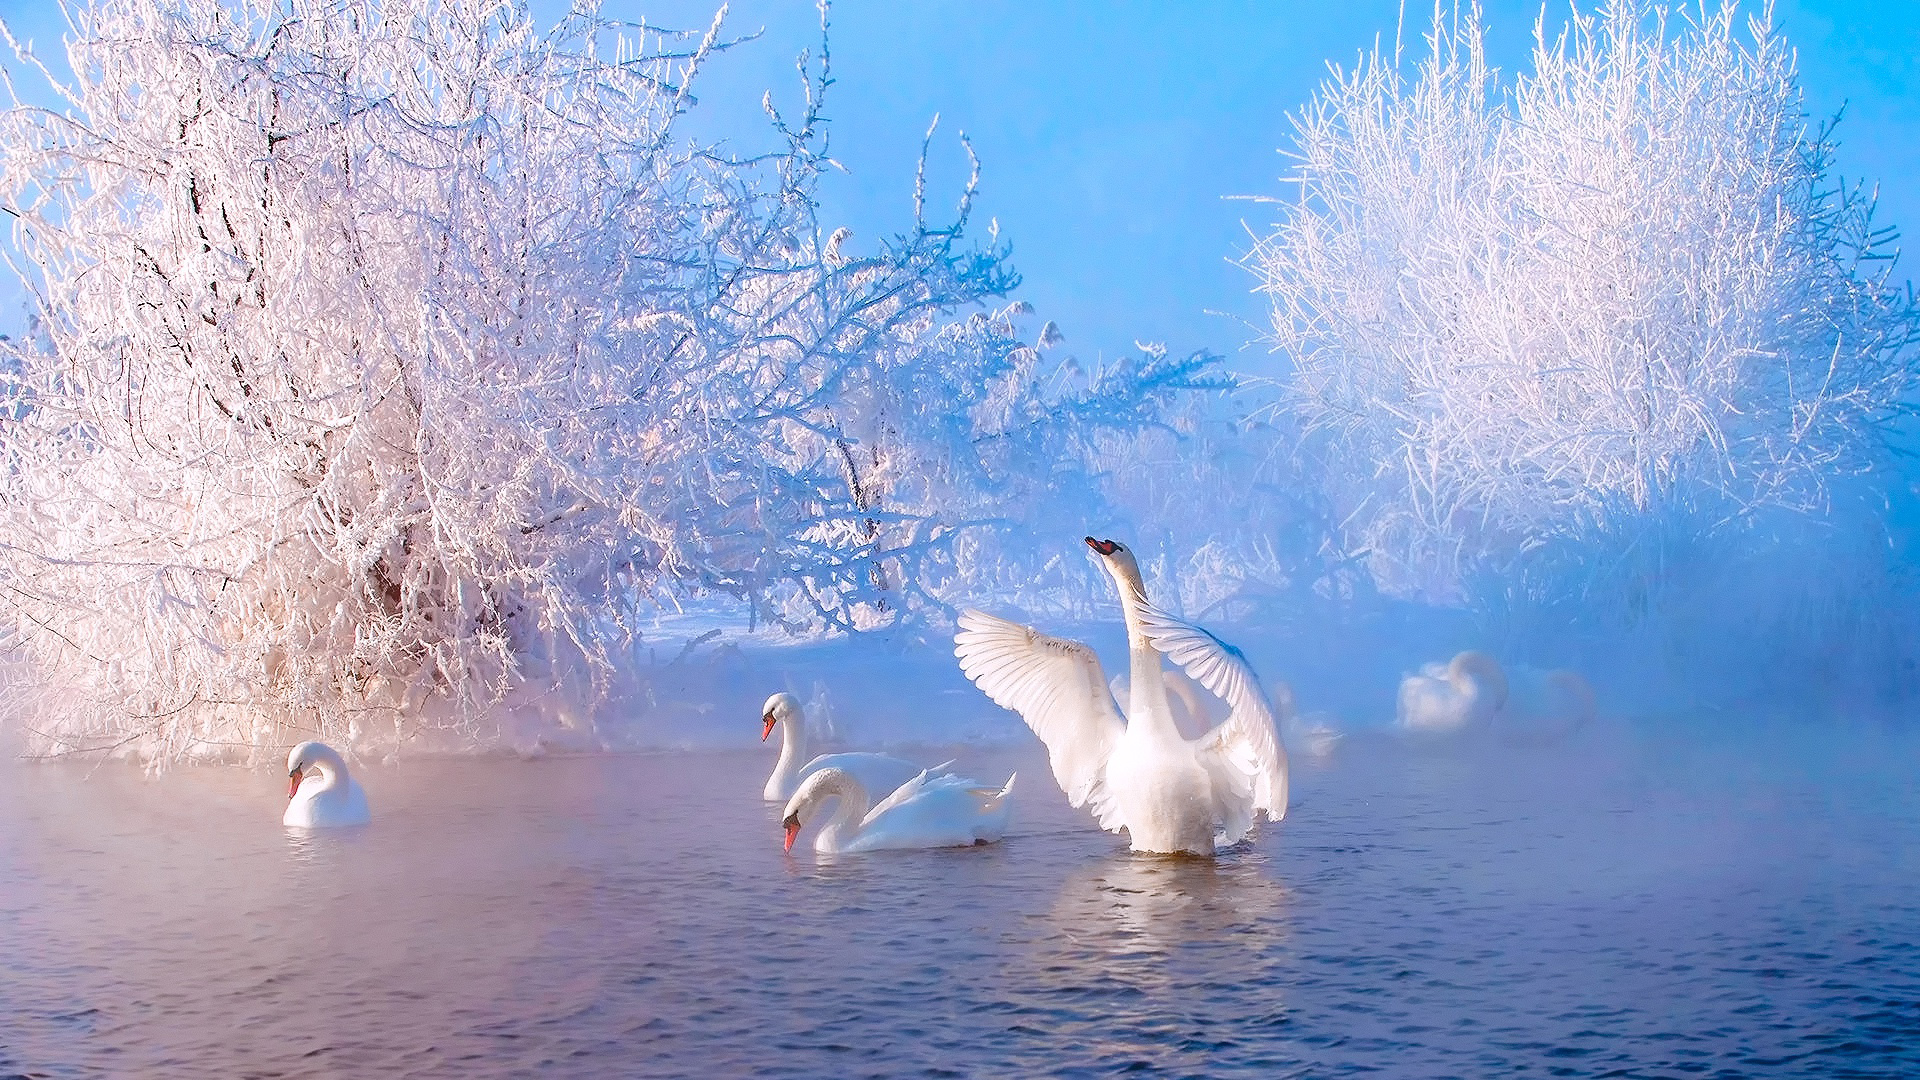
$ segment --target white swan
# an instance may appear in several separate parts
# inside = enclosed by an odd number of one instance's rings
[[[964,846],[1001,839],[1011,810],[1008,801],[1015,779],[1012,775],[998,791],[961,776],[923,771],[891,793],[879,805],[871,807],[867,788],[851,773],[831,766],[807,776],[786,806],[783,821],[786,850],[790,851],[806,819],[821,802],[838,797],[840,806],[813,840],[816,853],[847,853],[886,849]]]
[[[1451,732],[1465,727],[1486,725],[1505,702],[1509,692],[1507,679],[1499,664],[1489,655],[1475,650],[1458,653],[1449,664],[1428,663],[1420,673],[1406,676],[1400,685],[1398,703],[1398,724],[1408,730],[1431,732]]]
[[[1443,733],[1484,726],[1513,742],[1544,742],[1566,737],[1596,716],[1596,699],[1591,685],[1576,672],[1560,669],[1544,671],[1520,665],[1507,671],[1489,654],[1469,650],[1456,655],[1448,665],[1426,664],[1421,674],[1407,676],[1400,686],[1398,720],[1408,730]]]
[[[1204,630],[1168,616],[1148,604],[1135,557],[1119,542],[1087,538],[1118,586],[1128,633],[1130,659],[1129,702],[1123,722],[1097,657],[1087,646],[972,610],[961,614],[955,649],[962,670],[995,702],[1018,713],[1048,747],[1053,773],[1073,807],[1088,806],[1103,829],[1127,832],[1133,851],[1207,853],[1245,838],[1260,811],[1276,822],[1285,815],[1288,786],[1287,757],[1277,734],[1275,711],[1242,654]],[[1161,670],[1162,652],[1229,708],[1226,720],[1190,740],[1178,730]],[[1291,694],[1279,684],[1282,711],[1291,711]]]
[[[791,692],[771,694],[763,706],[763,742],[769,737],[777,724],[784,725],[782,750],[774,769],[763,789],[763,798],[770,802],[785,802],[806,777],[824,768],[837,768],[858,778],[869,790],[892,791],[920,773],[921,767],[898,757],[875,753],[841,753],[807,758],[809,731],[801,704]]]
[[[343,758],[327,744],[308,740],[294,747],[288,756],[289,800],[282,822],[288,827],[321,828],[362,825],[370,822],[370,808],[364,791],[350,774]]]

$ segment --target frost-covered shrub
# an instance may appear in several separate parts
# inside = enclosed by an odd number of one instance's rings
[[[932,506],[907,494],[890,445],[891,401],[954,341],[945,316],[1013,284],[1001,250],[964,239],[971,184],[952,223],[914,225],[864,257],[817,225],[813,189],[827,162],[819,113],[825,61],[811,67],[805,116],[773,120],[779,149],[740,161],[675,135],[698,69],[724,48],[718,20],[704,36],[612,24],[589,2],[543,31],[519,4],[464,0],[103,0],[79,11],[65,114],[18,106],[0,116],[0,186],[37,318],[35,333],[8,345],[10,419],[0,431],[0,589],[11,610],[3,646],[20,667],[5,706],[37,753],[104,748],[161,760],[287,743],[298,729],[371,746],[488,739],[490,708],[527,702],[564,724],[583,725],[610,685],[636,609],[690,591],[749,597],[806,627],[883,619],[914,577]]]
[[[1561,590],[1669,538],[1691,544],[1704,532],[1748,529],[1771,509],[1823,513],[1835,492],[1886,462],[1884,428],[1904,405],[1919,324],[1911,298],[1891,283],[1890,233],[1871,225],[1871,196],[1833,180],[1830,130],[1808,127],[1791,51],[1764,18],[1741,25],[1731,4],[1676,21],[1634,0],[1579,17],[1556,39],[1538,33],[1531,67],[1503,94],[1484,59],[1478,9],[1437,10],[1427,55],[1410,78],[1378,50],[1329,80],[1297,121],[1299,193],[1249,260],[1273,302],[1273,343],[1294,365],[1282,393],[1325,467],[1328,496],[1385,589],[1405,595],[1459,601],[1473,576],[1545,573],[1537,587]],[[1545,544],[1581,551],[1574,565],[1529,557]]]
[[[1088,533],[1123,537],[1139,554],[1154,595],[1173,609],[1218,617],[1226,607],[1238,615],[1306,594],[1330,595],[1354,584],[1327,541],[1332,532],[1323,500],[1304,479],[1292,432],[1250,415],[1265,399],[1240,393],[1241,380],[1207,352],[1177,356],[1156,344],[1105,362],[1083,363],[1068,352],[1056,327],[1047,323],[1028,342],[1019,329],[1028,306],[1018,303],[949,324],[889,364],[857,397],[874,466],[869,473],[890,514],[876,519],[891,577],[933,609],[992,603],[1036,616],[1082,618],[1112,610],[1110,581],[1080,541]]]

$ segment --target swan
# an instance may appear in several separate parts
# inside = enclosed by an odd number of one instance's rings
[[[868,789],[852,772],[828,766],[808,776],[786,805],[783,822],[785,850],[790,851],[807,817],[825,800],[839,798],[838,809],[814,838],[815,852],[833,854],[887,849],[965,846],[999,840],[1004,833],[1010,812],[1008,800],[1016,777],[1011,776],[1000,789],[979,786],[976,781],[946,773],[920,772],[871,809]]]
[[[1034,629],[971,609],[960,616],[955,651],[963,671],[993,701],[1018,713],[1047,746],[1054,775],[1073,807],[1089,807],[1102,829],[1127,832],[1133,851],[1206,854],[1245,838],[1261,811],[1273,822],[1285,816],[1288,787],[1288,761],[1276,729],[1276,713],[1244,655],[1206,631],[1165,614],[1148,603],[1135,556],[1120,542],[1085,538],[1118,587],[1129,641],[1128,705],[1124,722],[1096,655],[1083,643],[1047,636]],[[1226,719],[1192,740],[1181,735],[1162,672],[1162,653],[1229,708]],[[1282,712],[1291,712],[1291,694],[1280,683]]]
[[[1596,698],[1590,683],[1576,672],[1560,669],[1544,671],[1519,665],[1507,671],[1489,654],[1469,650],[1456,655],[1448,665],[1426,664],[1420,674],[1405,677],[1399,692],[1399,724],[1409,730],[1445,733],[1472,727],[1487,727],[1514,743],[1552,741],[1571,734],[1596,715]]]
[[[808,728],[801,704],[793,694],[783,692],[770,695],[763,707],[763,741],[770,737],[776,725],[784,725],[782,750],[774,769],[763,788],[763,798],[770,802],[783,802],[791,797],[802,780],[823,768],[836,768],[854,775],[870,790],[892,791],[922,772],[921,767],[898,757],[875,753],[841,753],[807,758]]]
[[[288,756],[289,800],[282,822],[288,827],[319,828],[362,825],[370,822],[370,809],[364,791],[350,774],[342,756],[327,744],[308,740],[294,747]]]
[[[1417,674],[1406,676],[1400,684],[1398,702],[1398,724],[1407,730],[1439,733],[1456,731],[1465,727],[1485,725],[1506,701],[1509,691],[1508,681],[1498,662],[1488,654],[1476,651],[1458,653],[1448,664],[1429,663]]]

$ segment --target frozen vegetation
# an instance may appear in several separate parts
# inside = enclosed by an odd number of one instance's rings
[[[1749,21],[1731,4],[1671,17],[1638,0],[1620,0],[1550,38],[1539,23],[1529,71],[1504,82],[1487,65],[1477,9],[1436,10],[1425,55],[1407,71],[1399,52],[1374,51],[1331,77],[1296,119],[1297,190],[1248,260],[1273,302],[1272,344],[1293,362],[1275,405],[1299,421],[1345,547],[1364,553],[1372,577],[1386,593],[1473,609],[1526,638],[1578,630],[1680,665],[1694,681],[1751,680],[1752,664],[1884,689],[1909,666],[1899,645],[1913,594],[1911,558],[1897,520],[1911,512],[1912,488],[1895,449],[1911,405],[1920,316],[1894,265],[1893,232],[1872,223],[1872,194],[1833,177],[1833,125],[1809,125],[1790,48],[1763,15]]]
[[[682,603],[728,599],[745,618],[801,634],[876,628],[944,609],[947,596],[985,584],[1045,593],[1052,556],[1029,536],[1061,491],[1076,520],[1103,504],[1109,458],[1137,471],[1176,452],[1163,432],[1179,395],[1226,385],[1207,359],[1158,352],[1089,370],[1044,361],[1058,333],[1043,325],[1023,339],[1003,248],[968,233],[976,173],[950,219],[930,220],[919,187],[909,228],[864,252],[816,220],[813,191],[829,161],[819,113],[828,57],[805,61],[806,114],[769,117],[774,150],[740,157],[676,134],[693,80],[728,44],[720,18],[704,35],[616,25],[589,6],[544,31],[512,5],[108,0],[80,11],[65,112],[14,107],[0,130],[6,197],[37,317],[33,334],[12,346],[1,569],[17,671],[7,708],[36,753],[111,747],[154,759],[242,751],[310,732],[352,743],[489,742],[502,705],[580,731],[614,693],[639,620]]]
[[[806,107],[733,146],[696,142],[681,124],[702,67],[727,61],[726,21],[691,34],[615,22],[593,3],[544,28],[521,7],[428,0],[102,0],[80,10],[64,107],[0,113],[0,181],[34,329],[7,349],[0,534],[7,727],[28,753],[112,752],[154,761],[246,756],[315,736],[361,749],[744,742],[779,666],[713,645],[789,640],[797,671],[858,674],[876,702],[938,668],[958,688],[945,640],[961,605],[1083,619],[1113,603],[1077,538],[1088,531],[1127,537],[1159,602],[1190,616],[1262,626],[1270,678],[1323,683],[1331,666],[1378,682],[1387,722],[1396,673],[1476,642],[1563,663],[1640,649],[1711,683],[1704,641],[1728,664],[1765,648],[1899,690],[1911,564],[1895,521],[1910,494],[1892,451],[1920,327],[1862,191],[1833,183],[1829,129],[1807,125],[1786,43],[1727,9],[1669,25],[1634,4],[1610,7],[1537,47],[1531,71],[1507,85],[1485,66],[1476,12],[1442,12],[1418,64],[1376,53],[1331,79],[1298,117],[1298,188],[1248,262],[1274,301],[1273,341],[1293,373],[1261,384],[1162,346],[1091,364],[1021,302],[1006,245],[972,218],[978,167],[951,211],[928,206],[924,163],[899,233],[867,240],[819,219],[816,194],[827,173],[827,47],[800,61]],[[655,630],[664,615],[729,631],[685,653]],[[738,739],[710,731],[716,689],[740,715]],[[819,640],[855,642],[822,661]]]

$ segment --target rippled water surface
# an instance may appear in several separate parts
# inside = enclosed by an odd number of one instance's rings
[[[1022,771],[1014,834],[991,848],[842,857],[782,854],[776,810],[756,800],[770,754],[731,752],[518,761],[425,761],[363,770],[377,818],[370,828],[307,837],[277,825],[284,785],[274,770],[181,769],[153,780],[125,767],[0,767],[0,1076],[1092,1075],[1125,1070],[1184,1075],[1920,1075],[1920,810],[1913,741],[1868,733],[1827,739],[1772,737],[1762,747],[1624,735],[1551,751],[1349,739],[1318,768],[1297,757],[1290,819],[1216,861],[1139,858],[1064,804],[1037,748],[953,751],[983,781]]]

